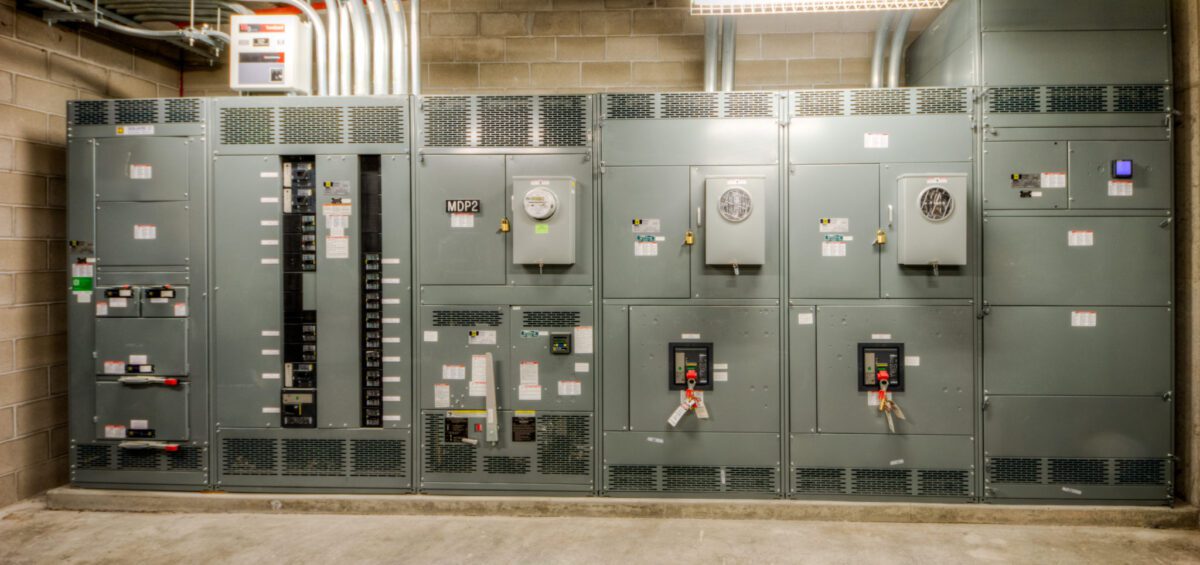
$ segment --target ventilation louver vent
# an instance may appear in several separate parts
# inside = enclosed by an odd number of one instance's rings
[[[941,115],[964,114],[970,112],[970,91],[966,88],[897,88],[893,89],[818,90],[795,91],[791,93],[791,109],[793,117],[886,116],[911,115]]]
[[[619,94],[606,94],[603,98],[605,119],[617,120],[636,119],[705,119],[728,118],[774,118],[776,114],[776,94],[769,92],[737,92],[705,93]]]
[[[1164,459],[1092,459],[992,457],[987,460],[987,482],[997,484],[1091,485],[1136,486],[1167,486],[1168,462]]]
[[[1157,85],[1116,85],[1112,86],[1035,86],[995,88],[988,90],[987,112],[999,114],[1028,113],[1163,113],[1169,109],[1168,88]]]
[[[111,447],[107,445],[87,444],[83,444],[76,447],[75,456],[76,454],[75,467],[78,469],[107,469],[111,464]]]
[[[918,496],[956,498],[968,497],[973,494],[970,471],[952,469],[930,470],[882,469],[872,468],[794,468],[794,492],[798,495],[845,495],[884,496]]]
[[[967,90],[959,88],[928,88],[917,90],[917,113],[925,115],[934,114],[960,114],[968,111]]]
[[[407,442],[403,440],[381,439],[298,439],[230,438],[222,438],[221,468],[224,475],[237,476],[270,476],[355,477],[407,477]]]
[[[68,119],[70,124],[75,126],[98,125],[144,125],[167,124],[191,124],[204,122],[202,99],[192,98],[171,98],[169,99],[137,99],[72,101],[68,103]]]
[[[841,116],[845,114],[844,103],[844,96],[846,91],[838,90],[815,90],[811,91],[799,91],[794,93],[793,115],[799,117],[820,117]]]
[[[523,327],[530,328],[552,327],[563,328],[575,327],[579,325],[581,317],[580,312],[576,311],[524,311],[522,315],[523,319]]]
[[[225,145],[261,145],[274,143],[275,118],[273,109],[264,107],[233,107],[221,109],[221,143]]]
[[[433,327],[464,327],[487,326],[497,327],[501,324],[503,314],[497,310],[435,310],[433,314]]]
[[[796,468],[794,472],[795,484],[795,493],[800,494],[844,494],[846,491],[844,470],[839,468]]]
[[[159,458],[160,452],[156,450],[132,450],[120,449],[118,452],[118,468],[129,470],[156,470],[159,466]]]
[[[423,118],[421,139],[425,147],[468,148],[542,147],[547,148],[586,147],[590,142],[588,97],[573,95],[556,95],[552,96],[429,96],[421,99],[421,109]]]
[[[201,101],[197,99],[178,98],[180,99],[167,99],[164,103],[165,115],[163,120],[167,123],[192,123],[199,122],[201,118]]]
[[[342,108],[336,107],[284,107],[280,109],[281,126],[281,144],[337,144],[342,142]]]
[[[348,108],[350,116],[350,123],[349,142],[355,144],[401,144],[405,142],[405,123],[403,107],[386,107],[358,106]]]
[[[968,471],[956,470],[919,470],[917,474],[917,496],[956,497],[970,496],[971,492],[970,477]]]
[[[152,99],[127,99],[115,101],[115,119],[117,124],[151,124],[159,122],[158,111],[158,100]]]
[[[70,103],[71,115],[71,123],[74,125],[104,125],[110,123],[109,110],[110,106],[107,101],[95,100],[90,101],[76,101]]]
[[[445,422],[442,414],[425,414],[424,445],[425,449],[423,466],[425,473],[471,473],[475,471],[477,451],[474,445],[463,443],[445,443]]]
[[[185,445],[181,446],[174,452],[155,450],[136,450],[122,449],[112,444],[82,444],[75,447],[75,468],[81,470],[142,471],[202,471],[206,466],[204,460],[205,448]]]
[[[659,492],[682,493],[743,493],[774,494],[778,492],[778,475],[776,469],[769,467],[674,466],[631,465],[610,465],[606,467],[606,489],[611,492]]]
[[[538,464],[538,472],[545,475],[569,475],[586,476],[590,473],[591,461],[591,418],[581,415],[564,415],[544,414],[536,417],[536,436]]]
[[[851,469],[850,494],[861,495],[909,495],[911,488],[910,484],[912,471],[903,469]]]
[[[483,456],[483,463],[484,472],[490,474],[500,474],[519,475],[528,473],[531,467],[530,457],[506,456]]]
[[[851,91],[850,108],[850,115],[901,115],[910,113],[909,91],[904,89],[870,89],[868,90],[857,90]]]

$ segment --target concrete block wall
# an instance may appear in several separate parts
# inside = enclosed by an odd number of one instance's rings
[[[64,297],[67,286],[65,275],[65,180],[66,102],[73,99],[176,96],[180,77],[177,60],[160,57],[161,46],[85,32],[79,34],[68,27],[49,27],[35,15],[16,9],[15,0],[0,0],[0,507],[67,481],[67,411],[65,357],[66,346]]]

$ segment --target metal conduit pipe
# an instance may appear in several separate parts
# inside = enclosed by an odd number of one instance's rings
[[[339,19],[340,9],[337,0],[326,0],[325,11],[328,24],[328,92],[330,96],[338,96],[340,92],[340,23]]]
[[[410,0],[409,36],[410,40],[409,45],[410,66],[411,78],[411,94],[418,95],[421,93],[421,65],[420,42],[420,0]]]
[[[327,39],[325,26],[323,21],[309,3],[303,0],[238,0],[242,2],[257,3],[282,3],[297,8],[308,18],[314,28],[316,58],[317,62],[317,78],[318,94],[322,96],[327,95],[327,64],[326,60],[327,48]]]
[[[134,20],[88,2],[75,0],[64,3],[53,0],[32,0],[35,4],[55,10],[55,12],[45,14],[43,18],[52,23],[54,18],[73,21],[90,21],[97,26],[106,26],[110,23],[123,25],[128,28],[140,31],[153,31],[135,27],[139,23]],[[169,35],[162,35],[142,36],[165,40],[181,48],[205,57],[212,58],[213,54],[197,49],[188,43],[187,39],[198,39],[207,45],[212,45],[212,41],[205,36],[208,31],[193,31],[191,36]],[[115,31],[126,33],[113,27],[107,27]],[[82,13],[86,18],[79,18]]]
[[[209,46],[215,47],[218,40],[228,45],[231,41],[228,35],[215,30],[191,30],[187,29],[169,30],[152,30],[134,27],[118,23],[91,12],[85,12],[77,11],[75,6],[61,3],[51,0],[32,0],[37,4],[60,11],[60,14],[55,14],[59,19],[94,23],[96,25],[120,33],[133,36],[154,39],[182,39],[198,41]]]
[[[338,7],[339,13],[339,56],[340,60],[339,93],[347,96],[353,94],[352,80],[353,64],[352,59],[353,53],[351,19],[348,2],[341,2]]]
[[[900,71],[907,34],[914,15],[914,11],[910,10],[903,13],[897,26],[893,32],[891,43],[891,52],[889,61],[888,76],[888,84],[889,88],[898,88],[900,85]]]
[[[721,90],[727,92],[733,91],[734,80],[736,44],[736,19],[732,16],[723,16],[722,22]]]
[[[389,44],[390,40],[387,19],[381,0],[365,0],[372,28],[373,47],[372,51],[373,69],[373,95],[386,95],[389,90],[390,55]]]
[[[871,80],[870,84],[871,88],[882,88],[884,85],[884,68],[885,48],[890,28],[895,16],[895,12],[885,12],[882,17],[874,36],[874,46],[871,64]]]
[[[346,4],[348,7],[352,23],[353,39],[353,61],[354,79],[353,94],[362,96],[371,94],[370,75],[371,65],[370,50],[371,34],[368,26],[364,8],[361,0],[347,0]]]
[[[392,83],[391,94],[407,94],[408,68],[406,49],[407,43],[407,33],[403,6],[401,0],[385,0],[391,35],[391,75]]]
[[[706,16],[705,21],[704,50],[704,90],[707,92],[714,92],[717,88],[718,73],[717,68],[719,48],[718,47],[718,34],[720,27],[720,23],[717,17],[711,16]]]
[[[214,3],[237,14],[244,15],[253,15],[255,12],[246,7],[234,2],[218,1]]]

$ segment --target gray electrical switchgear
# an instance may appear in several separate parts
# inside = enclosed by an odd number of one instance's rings
[[[781,285],[780,94],[764,92],[723,93],[602,94],[603,336],[602,340],[604,432],[602,493],[618,496],[778,497],[785,483],[780,466],[783,395],[781,377]]]
[[[69,197],[68,260],[72,285],[66,308],[71,339],[68,343],[71,482],[78,485],[133,488],[204,489],[209,483],[208,315],[207,206],[206,105],[198,98],[70,102],[68,110]]]
[[[419,98],[415,202],[417,277],[419,283],[418,388],[415,396],[420,412],[420,490],[442,492],[514,491],[594,493],[595,489],[596,367],[594,260],[595,192],[593,188],[592,97],[565,94],[561,96],[427,96]]]
[[[901,499],[973,501],[979,489],[975,466],[976,425],[975,308],[977,201],[974,189],[973,92],[966,88],[807,91],[791,92],[789,135],[790,282],[788,323],[790,404],[789,495],[800,498]]]
[[[405,98],[219,98],[211,101],[213,116],[213,350],[215,385],[216,487],[229,490],[274,490],[293,489],[403,491],[412,489],[412,327],[408,107]]]

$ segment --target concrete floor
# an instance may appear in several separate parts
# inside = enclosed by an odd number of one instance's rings
[[[1200,531],[1093,527],[848,523],[779,521],[598,518],[534,518],[356,515],[129,513],[50,511],[37,501],[0,509],[0,564],[47,563],[312,563],[333,564],[366,563],[623,563],[951,563],[974,562],[1033,563],[1200,563]]]

